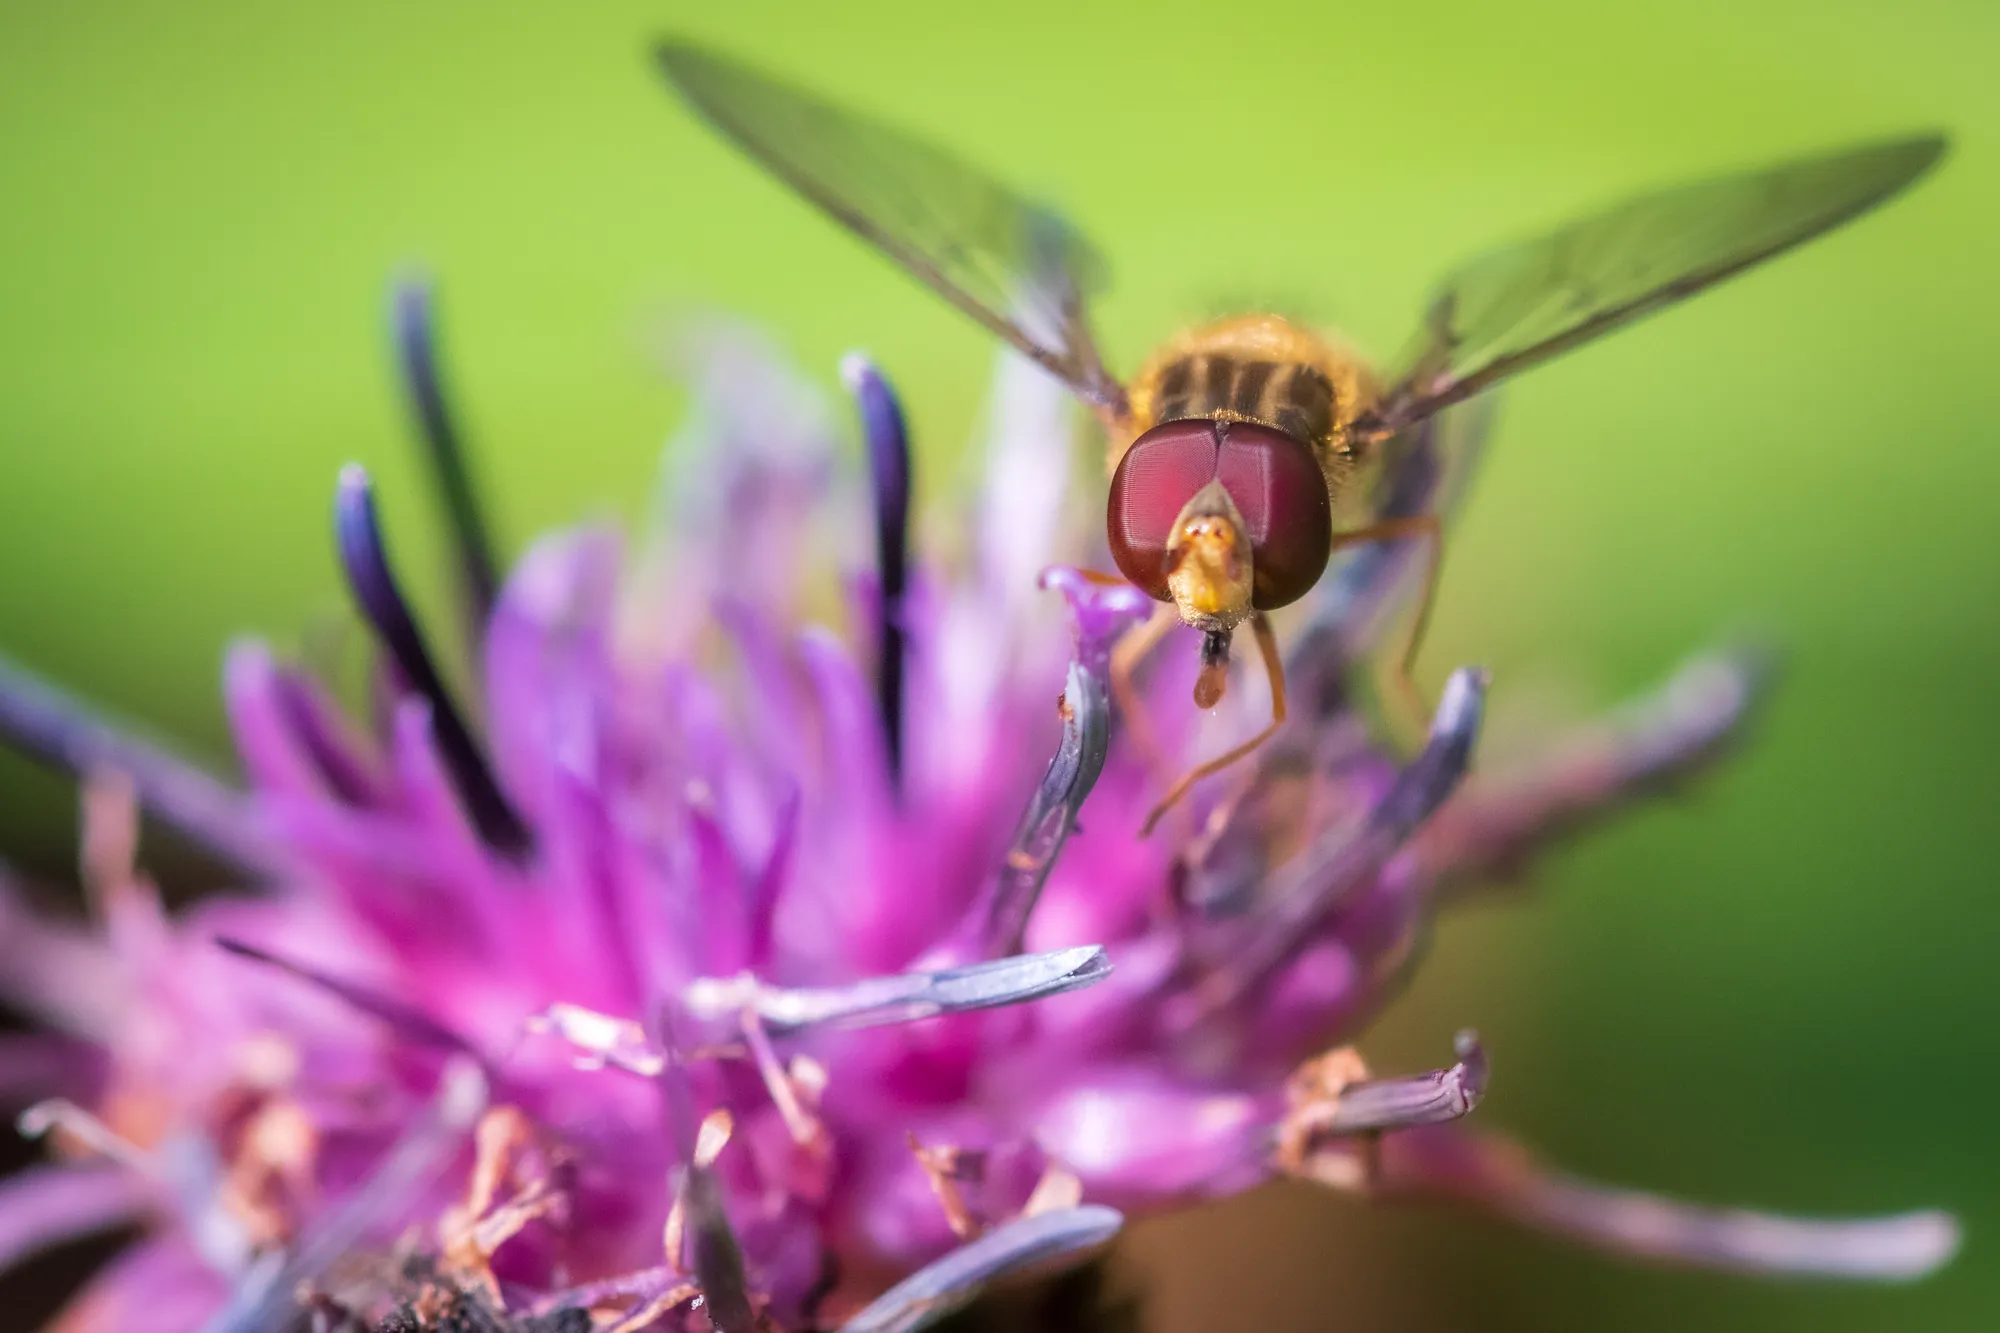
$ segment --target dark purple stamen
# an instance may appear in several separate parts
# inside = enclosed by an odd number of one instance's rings
[[[891,774],[900,779],[903,753],[903,704],[905,657],[904,601],[908,578],[908,519],[911,467],[905,418],[893,390],[870,360],[858,353],[843,359],[842,376],[860,412],[875,505],[878,568],[880,583],[880,636],[877,661],[878,705],[882,716]]]
[[[357,602],[400,673],[404,686],[430,702],[433,728],[440,752],[479,835],[490,847],[513,860],[524,859],[533,843],[529,832],[500,789],[490,767],[446,689],[390,567],[376,515],[369,476],[359,465],[348,465],[341,474],[336,493],[335,530],[340,558]]]
[[[427,279],[415,277],[400,281],[393,287],[391,309],[392,333],[398,366],[453,533],[473,637],[481,634],[497,594],[498,580],[490,540],[459,433],[439,378],[436,327],[432,286]]]
[[[82,777],[101,771],[116,771],[131,779],[139,802],[163,820],[248,870],[267,873],[281,863],[276,851],[258,830],[256,821],[243,798],[202,768],[135,733],[130,727],[108,721],[77,700],[0,655],[0,739],[49,764]]]

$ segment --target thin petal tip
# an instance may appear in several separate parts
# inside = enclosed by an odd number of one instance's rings
[[[1478,726],[1486,694],[1491,682],[1491,672],[1484,667],[1468,666],[1454,670],[1445,685],[1435,715],[1434,730],[1456,732],[1470,730]]]
[[[1880,1220],[1881,1231],[1873,1271],[1857,1271],[1857,1276],[1878,1278],[1887,1281],[1913,1281],[1923,1279],[1942,1269],[1956,1257],[1963,1243],[1963,1227],[1955,1214],[1931,1208]]]
[[[1113,965],[1103,945],[1088,945],[1061,950],[1055,959],[1064,980],[1074,984],[1084,984],[1102,979],[1111,973]]]
[[[1666,686],[1664,705],[1690,729],[1723,730],[1734,724],[1769,693],[1781,672],[1782,660],[1778,652],[1760,643],[1744,642],[1702,654],[1683,667]]]
[[[1453,1048],[1459,1060],[1450,1073],[1456,1076],[1454,1081],[1463,1105],[1461,1114],[1469,1112],[1482,1101],[1487,1090],[1491,1072],[1489,1059],[1476,1031],[1466,1028],[1455,1035]]]
[[[855,350],[842,355],[839,364],[839,374],[843,384],[851,393],[860,393],[869,383],[880,379],[880,374],[873,359],[863,351]]]

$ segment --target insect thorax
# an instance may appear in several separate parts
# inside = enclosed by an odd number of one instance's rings
[[[1201,418],[1250,421],[1269,426],[1310,446],[1334,491],[1360,461],[1347,427],[1376,396],[1375,380],[1355,355],[1274,314],[1238,317],[1190,329],[1155,352],[1131,384],[1132,433],[1113,445],[1113,468],[1131,439],[1158,424],[1180,419]]]

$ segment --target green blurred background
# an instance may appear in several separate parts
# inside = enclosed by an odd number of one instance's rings
[[[656,32],[694,32],[911,125],[1067,205],[1118,265],[1101,323],[1117,365],[1217,303],[1282,302],[1393,350],[1431,277],[1459,256],[1637,188],[1872,135],[1942,124],[1958,137],[1954,159],[1907,201],[1790,259],[1521,381],[1453,546],[1428,674],[1473,658],[1497,669],[1495,753],[1553,698],[1598,705],[1650,683],[1691,647],[1748,624],[1784,646],[1791,671],[1753,749],[1718,779],[1553,859],[1532,890],[1450,922],[1417,986],[1368,1048],[1378,1067],[1428,1066],[1455,1025],[1477,1024],[1496,1055],[1495,1089],[1480,1113],[1584,1172],[1705,1198],[1815,1212],[1951,1205],[1970,1225],[1959,1263],[1925,1286],[1880,1291],[1644,1271],[1472,1220],[1284,1192],[1143,1230],[1129,1253],[1162,1328],[1990,1329],[2000,1325],[2000,1175],[1986,1122],[1995,1097],[1991,800],[1996,787],[2000,438],[1992,365],[2000,231],[2000,6],[1975,3],[1516,0],[1365,4],[631,5],[65,5],[13,0],[0,25],[0,648],[225,764],[216,675],[222,643],[247,630],[289,641],[342,608],[324,527],[335,468],[352,457],[374,466],[406,568],[441,555],[382,345],[384,281],[414,259],[441,280],[449,366],[507,544],[586,512],[638,513],[684,399],[662,374],[659,331],[675,312],[722,307],[761,322],[827,381],[844,348],[872,349],[907,390],[933,498],[968,479],[960,461],[994,357],[987,337],[733,157],[668,99],[644,54]],[[67,786],[0,758],[0,846],[17,865],[62,878],[74,829]]]

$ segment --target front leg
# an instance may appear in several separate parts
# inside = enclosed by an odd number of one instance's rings
[[[1438,516],[1429,514],[1386,519],[1352,532],[1334,534],[1332,550],[1358,545],[1416,539],[1426,542],[1423,589],[1416,613],[1393,671],[1389,675],[1389,683],[1407,719],[1413,719],[1420,730],[1429,713],[1413,675],[1414,663],[1428,629],[1440,579],[1442,551],[1442,524]]]
[[[1195,783],[1224,769],[1255,752],[1281,728],[1287,715],[1283,662],[1269,618],[1260,611],[1251,616],[1251,628],[1266,670],[1272,704],[1272,718],[1269,724],[1249,740],[1183,774],[1150,813],[1142,827],[1141,836],[1149,835],[1162,817],[1188,793]]]

